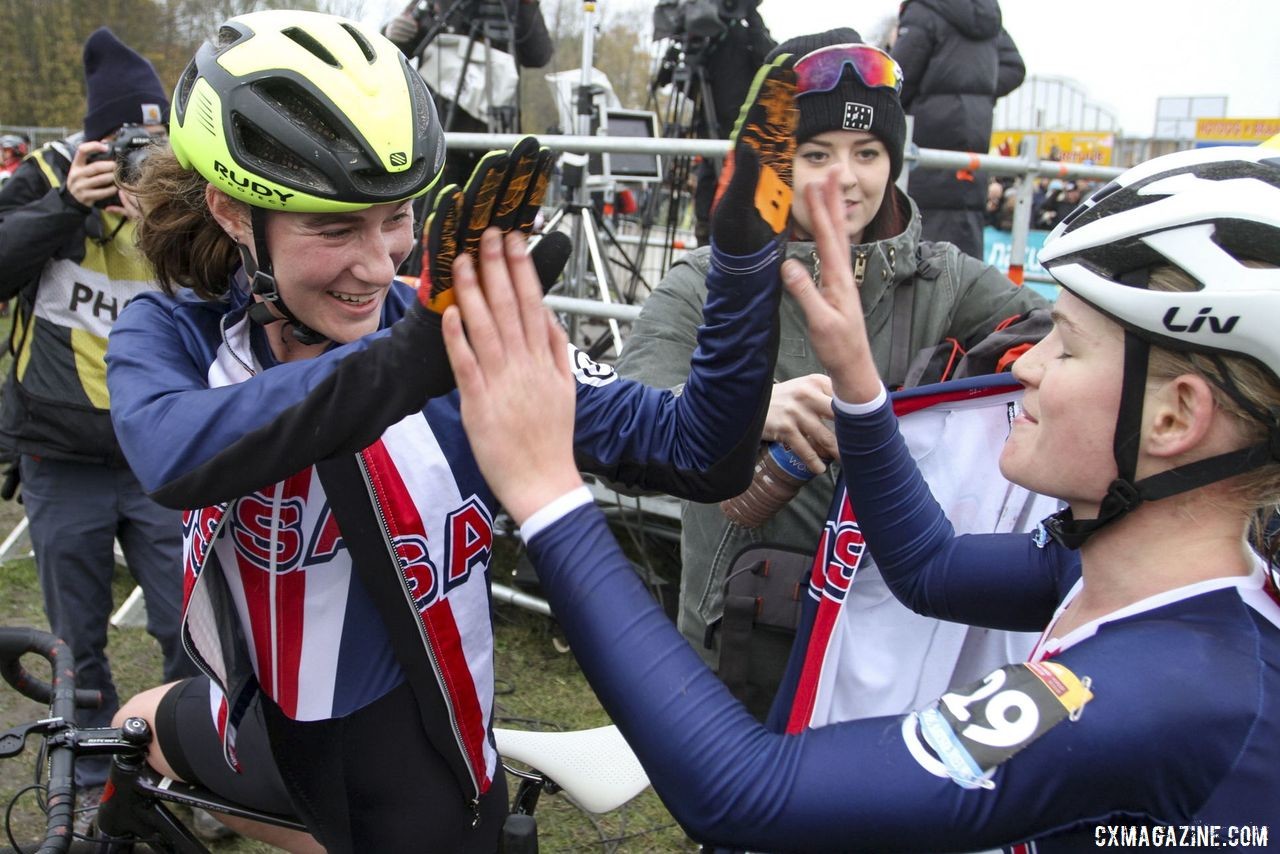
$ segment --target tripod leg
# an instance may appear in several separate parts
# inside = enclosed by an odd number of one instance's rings
[[[595,269],[600,301],[606,304],[613,304],[615,301],[612,295],[608,279],[607,262],[601,250],[598,230],[601,226],[595,222],[596,214],[594,208],[588,208],[580,217],[593,268]],[[615,358],[620,356],[622,347],[621,333],[616,319],[608,318],[608,325],[613,338]]]
[[[557,226],[565,214],[565,208],[561,207],[555,211],[549,219],[545,223],[542,229],[542,233],[549,233],[555,230]]]

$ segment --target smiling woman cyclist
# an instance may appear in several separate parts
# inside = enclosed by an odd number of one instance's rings
[[[1280,826],[1280,601],[1269,565],[1274,543],[1249,544],[1280,499],[1280,172],[1280,148],[1182,151],[1139,165],[1098,191],[1051,233],[1040,259],[1063,287],[1051,333],[1015,363],[1025,394],[1000,461],[1007,479],[1068,503],[1035,534],[955,535],[911,459],[872,358],[859,295],[850,273],[837,181],[814,185],[807,194],[825,274],[820,289],[797,263],[783,265],[787,288],[804,309],[817,355],[831,372],[837,438],[858,523],[885,576],[904,604],[935,617],[990,627],[1043,632],[1027,663],[1010,664],[907,715],[843,722],[788,735],[765,732],[728,693],[646,597],[572,468],[569,433],[572,392],[559,341],[507,339],[497,360],[481,334],[488,313],[506,314],[502,278],[484,267],[487,306],[470,280],[459,280],[457,298],[469,339],[451,308],[444,329],[463,399],[464,422],[482,470],[519,523],[548,598],[596,693],[644,764],[658,793],[690,834],[704,843],[760,851],[948,851],[1081,852],[1118,837],[1258,843]],[[501,473],[525,458],[539,460],[539,477],[504,478]],[[509,364],[538,364],[541,378],[503,382]]]
[[[260,809],[298,814],[328,851],[493,851],[508,803],[492,740],[493,674],[488,572],[496,504],[468,449],[433,301],[447,284],[448,264],[435,264],[419,292],[393,278],[414,243],[411,201],[429,188],[444,158],[444,140],[427,88],[392,43],[364,26],[330,15],[276,11],[234,17],[196,54],[175,88],[170,149],[155,151],[136,187],[145,213],[140,239],[167,292],[138,298],[122,313],[107,355],[114,420],[123,448],[148,493],[185,512],[185,643],[206,676],[145,692],[120,712],[149,718],[158,737],[150,758],[159,769]],[[576,445],[579,465],[617,481],[703,500],[720,500],[746,485],[770,379],[777,300],[777,253],[768,246],[737,275],[716,274],[701,358],[681,396],[640,386],[572,350],[579,391]],[[534,181],[541,154],[522,141],[508,154],[481,162],[518,198]],[[477,229],[474,216],[459,216],[454,247],[467,235],[483,251],[534,274],[521,240]],[[509,209],[495,201],[491,221],[510,229]],[[463,198],[483,199],[486,181],[472,181]],[[305,849],[312,839],[274,836],[279,844]]]

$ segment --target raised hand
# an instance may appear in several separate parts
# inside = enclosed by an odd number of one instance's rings
[[[782,264],[783,283],[804,311],[814,352],[830,376],[834,395],[843,401],[854,403],[870,401],[880,393],[882,383],[872,358],[859,291],[853,277],[849,244],[844,229],[844,210],[839,175],[833,170],[825,180],[808,186],[806,198],[813,222],[812,227],[822,271],[822,288],[815,284],[802,263],[790,258]]]
[[[784,54],[759,70],[742,108],[732,136],[733,145],[720,180],[720,191],[712,216],[711,233],[713,245],[725,253],[736,256],[753,255],[786,231],[792,198],[792,169],[796,146],[794,135],[799,114],[795,102],[796,85],[792,55]]]
[[[454,262],[456,304],[444,313],[443,324],[444,339],[460,393],[463,424],[479,467],[500,501],[519,525],[533,513],[582,484],[573,457],[575,384],[569,369],[568,343],[564,331],[542,303],[542,292],[522,235],[489,228],[480,239],[480,282],[471,256],[462,253]]]
[[[504,233],[514,230],[529,234],[545,195],[548,178],[554,159],[550,151],[540,146],[535,137],[524,137],[510,151],[491,151],[478,162],[464,189],[449,184],[440,191],[426,225],[423,237],[425,254],[418,296],[425,306],[439,313],[453,302],[453,263],[461,254],[469,255],[474,263],[478,261],[481,234],[492,225]]]

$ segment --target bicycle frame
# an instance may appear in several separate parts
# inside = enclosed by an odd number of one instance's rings
[[[155,849],[180,854],[207,854],[208,849],[164,804],[177,803],[295,829],[306,829],[296,818],[259,811],[230,802],[205,789],[165,778],[144,761],[152,736],[149,725],[141,718],[129,718],[121,728],[78,728],[74,723],[75,708],[93,708],[101,704],[100,692],[73,689],[74,665],[70,651],[60,639],[39,630],[0,627],[0,676],[27,698],[50,705],[50,717],[0,733],[0,760],[23,753],[28,735],[42,736],[49,758],[49,781],[46,787],[46,835],[36,854],[58,854],[70,848],[74,815],[74,761],[77,756],[112,755],[112,765],[98,813],[96,842],[100,854],[132,850],[133,845],[144,842]],[[19,661],[27,653],[43,656],[52,664],[52,685],[31,675]]]
[[[74,725],[75,708],[94,708],[101,703],[100,692],[74,689],[74,666],[69,648],[53,635],[33,629],[0,627],[0,676],[24,696],[50,706],[50,716],[0,733],[0,760],[23,753],[28,735],[42,737],[49,757],[49,781],[46,787],[46,835],[36,854],[62,854],[70,849],[74,814],[74,761],[77,756],[111,755],[112,764],[97,815],[95,841],[99,854],[131,851],[135,844],[146,844],[158,851],[180,854],[208,854],[208,849],[165,804],[173,803],[303,831],[307,828],[294,817],[259,811],[227,800],[201,787],[163,777],[145,762],[152,735],[149,725],[140,718],[128,718],[120,728],[82,728]],[[586,811],[599,814],[621,807],[649,784],[646,776],[615,726],[568,732],[536,732],[494,729],[505,771],[520,780],[503,833],[504,854],[537,852],[537,828],[533,817],[541,792],[564,792]],[[51,684],[32,676],[19,662],[25,654],[41,655],[53,665]],[[507,758],[528,766],[530,770],[514,767]]]

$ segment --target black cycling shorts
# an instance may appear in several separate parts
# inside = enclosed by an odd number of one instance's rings
[[[426,737],[411,689],[406,682],[369,705],[345,717],[318,721],[294,721],[260,693],[250,706],[237,735],[237,754],[244,773],[236,774],[225,762],[208,703],[208,680],[202,677],[181,683],[162,700],[157,716],[157,737],[176,772],[226,798],[266,811],[298,815],[329,852],[434,850],[486,854],[496,851],[508,809],[506,777],[500,772],[480,803],[477,823],[450,768]]]
[[[222,745],[213,721],[209,697],[210,680],[201,676],[180,681],[162,698],[156,713],[156,737],[166,758],[179,777],[188,782],[199,785],[230,801],[258,810],[283,815],[296,815],[269,748],[260,702],[252,702],[238,733],[237,744],[242,773],[234,771],[224,759]]]

